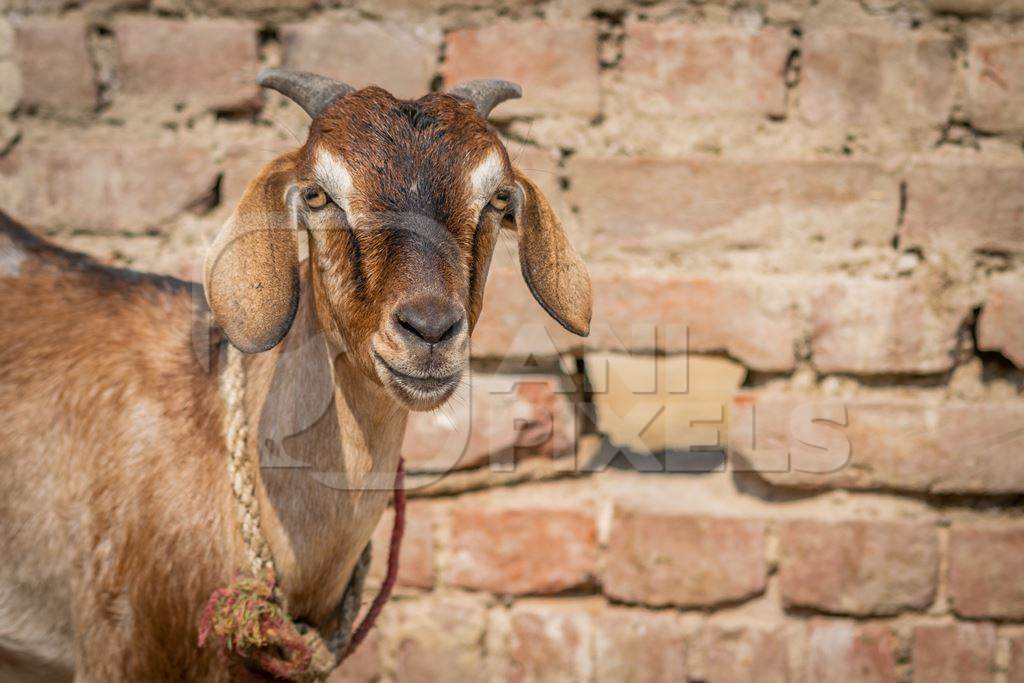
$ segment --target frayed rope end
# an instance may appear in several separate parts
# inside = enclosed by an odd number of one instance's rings
[[[212,637],[228,657],[236,656],[257,670],[288,681],[308,681],[313,653],[282,606],[274,598],[275,576],[268,570],[258,578],[243,576],[237,578],[227,587],[218,589],[211,594],[200,618],[198,645],[202,649]]]

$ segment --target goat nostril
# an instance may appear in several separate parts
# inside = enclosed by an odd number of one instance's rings
[[[432,345],[448,340],[456,336],[461,331],[464,319],[461,310],[438,302],[427,301],[404,306],[395,312],[394,317],[397,326],[406,335]]]
[[[417,337],[422,338],[422,335],[418,329],[412,324],[408,322],[399,315],[396,315],[396,320],[399,326],[412,334]]]
[[[461,328],[464,318],[460,315],[444,332],[439,341],[445,341],[457,335]]]

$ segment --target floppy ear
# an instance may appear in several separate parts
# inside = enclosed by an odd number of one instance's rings
[[[592,306],[591,281],[586,267],[575,252],[548,201],[533,182],[515,169],[517,189],[511,214],[518,234],[518,248],[522,274],[533,296],[547,312],[567,330],[581,336],[589,334]]]
[[[207,253],[204,269],[205,294],[214,318],[235,346],[247,353],[263,351],[275,346],[289,330],[296,311],[299,289],[296,192],[292,191],[295,180],[297,152],[292,152],[278,157],[266,165],[247,187],[235,211],[222,228]]]

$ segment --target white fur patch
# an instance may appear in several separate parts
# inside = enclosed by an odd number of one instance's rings
[[[352,176],[341,159],[334,154],[318,148],[314,172],[319,184],[338,204],[347,214],[352,215],[349,201],[353,186]]]
[[[24,250],[5,235],[0,234],[0,277],[16,277],[20,275],[21,267],[27,256]]]
[[[482,210],[498,187],[504,177],[504,166],[498,150],[493,148],[479,165],[473,169],[469,175],[473,205],[477,213]]]

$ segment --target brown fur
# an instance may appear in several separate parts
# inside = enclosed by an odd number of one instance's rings
[[[314,122],[307,145],[268,164],[252,185],[210,252],[206,276],[211,317],[198,286],[172,279],[107,268],[36,238],[3,216],[0,226],[0,557],[0,681],[74,678],[78,681],[226,680],[223,661],[196,646],[197,615],[208,595],[244,568],[244,553],[226,471],[218,377],[228,338],[249,350],[270,349],[246,358],[251,455],[262,463],[258,485],[264,529],[294,616],[323,627],[328,623],[354,564],[388,501],[408,410],[433,407],[448,395],[419,396],[388,379],[387,366],[409,373],[462,372],[468,338],[420,349],[401,342],[394,332],[393,309],[428,292],[460,303],[472,329],[480,310],[491,252],[501,220],[520,231],[525,274],[547,310],[575,329],[589,324],[589,282],[542,196],[510,167],[504,148],[468,102],[436,93],[413,103],[401,102],[375,87],[343,97]],[[346,217],[336,205],[312,212],[297,193],[314,184],[317,149],[342,155],[354,182]],[[500,155],[504,185],[519,192],[515,208],[474,210],[466,174],[495,149]],[[310,260],[299,264],[294,241],[300,229],[310,234]]]

